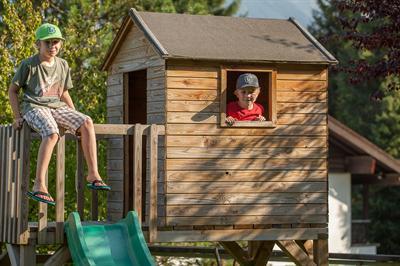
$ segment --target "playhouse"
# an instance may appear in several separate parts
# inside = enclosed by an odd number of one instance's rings
[[[96,134],[108,140],[107,153],[108,182],[112,188],[107,201],[109,220],[115,222],[123,218],[131,210],[136,210],[145,238],[150,242],[180,242],[203,241],[219,242],[242,265],[266,265],[275,243],[299,265],[328,265],[328,146],[327,101],[328,66],[338,62],[296,20],[258,19],[141,12],[131,9],[118,32],[104,61],[102,69],[108,72],[107,91],[107,125],[96,125]],[[20,133],[7,128],[1,128],[1,142],[7,149],[2,158],[10,158],[2,168],[6,186],[0,191],[1,211],[5,205],[7,211],[0,213],[0,217],[5,223],[0,226],[0,242],[10,243],[20,248],[21,260],[26,259],[35,244],[59,244],[64,242],[64,175],[64,135],[58,145],[56,220],[51,226],[47,221],[47,207],[41,204],[38,224],[27,222],[28,201],[24,195],[27,185],[30,132],[26,128]],[[261,93],[257,101],[264,107],[266,121],[237,122],[231,127],[225,123],[227,104],[234,99],[233,91],[237,77],[246,71],[255,74],[260,82]],[[78,212],[83,214],[83,191],[82,153],[78,144],[77,195]],[[92,199],[92,219],[96,220],[96,194]],[[65,256],[66,247],[54,255]],[[13,136],[17,154],[13,157]],[[237,242],[247,243],[246,249]],[[14,169],[19,175],[12,176]]]
[[[259,241],[267,246],[277,240],[287,240],[292,242],[278,242],[284,249],[297,250],[301,249],[295,240],[316,240],[317,245],[326,253],[327,215],[327,99],[328,65],[338,63],[310,34],[293,19],[285,20],[257,19],[140,12],[131,9],[120,29],[103,64],[103,70],[108,71],[107,115],[109,123],[132,124],[156,124],[165,126],[165,135],[159,139],[157,193],[157,230],[154,242],[219,241],[228,249],[239,251],[237,240]],[[145,169],[150,169],[142,160],[141,178],[135,174],[136,165],[130,163],[129,156],[132,150],[132,139],[116,138],[109,143],[108,174],[113,186],[118,183],[121,190],[113,192],[109,200],[109,218],[115,220],[121,218],[125,212],[135,207],[131,195],[141,202],[142,220],[145,230],[150,220],[151,183]],[[226,106],[232,100],[236,77],[245,72],[254,73],[260,81],[261,91],[258,101],[265,107],[267,122],[242,122],[229,127],[225,122]],[[135,194],[134,182],[142,183],[142,190]]]

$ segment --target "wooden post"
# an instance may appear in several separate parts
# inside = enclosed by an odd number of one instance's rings
[[[150,133],[148,139],[150,146],[150,203],[150,207],[149,218],[150,216],[149,225],[149,242],[155,242],[157,238],[157,198],[158,194],[157,189],[157,179],[158,173],[157,175],[158,169],[157,170],[158,158],[157,154],[158,150],[158,134],[157,125],[152,124],[150,128]]]
[[[133,142],[134,148],[133,147],[134,154],[133,158],[134,170],[134,210],[137,212],[140,225],[142,221],[142,140],[143,130],[141,124],[135,124],[134,133],[134,144]]]
[[[262,241],[248,241],[248,256],[250,260],[254,260],[256,258],[257,254],[259,251],[261,244],[262,246]]]
[[[30,157],[31,135],[31,130],[29,126],[25,123],[23,124],[22,131],[20,136],[21,140],[21,144],[20,149],[22,163],[20,165],[20,171],[21,175],[20,184],[19,191],[20,189],[19,212],[18,226],[19,242],[21,244],[28,244],[29,231],[28,224],[29,202],[28,198],[26,194],[29,189],[30,165]]]
[[[328,235],[326,234],[318,234],[318,239],[313,241],[313,245],[314,261],[318,266],[327,266],[329,265],[328,261],[329,257],[328,248]]]
[[[77,206],[78,212],[82,221],[84,220],[84,205],[85,201],[84,194],[85,185],[84,178],[84,161],[83,152],[81,144],[80,138],[76,140],[76,156],[77,160],[76,177],[75,183],[77,202]]]
[[[262,266],[267,265],[267,263],[272,253],[273,248],[275,244],[275,242],[273,241],[263,241],[260,247],[257,255],[254,259],[254,265],[257,266]]]
[[[21,134],[20,130],[12,130],[14,131],[13,142],[13,164],[12,187],[12,214],[11,218],[12,228],[12,233],[11,240],[12,238],[12,243],[18,243],[17,229],[18,209],[19,205],[18,200],[19,200],[18,195],[18,191],[20,190],[19,185],[19,163],[21,163],[20,158],[19,151],[20,153],[20,134]]]
[[[65,190],[65,136],[63,130],[60,134],[60,138],[57,145],[56,164],[56,185],[57,183],[56,192],[56,236],[55,234],[56,239],[56,243],[64,243],[64,214],[65,204],[64,200]]]
[[[20,264],[18,265],[35,266],[36,264],[36,246],[33,240],[31,239],[30,238],[28,245],[21,245],[19,246],[20,254]]]
[[[9,219],[11,216],[11,203],[10,205],[11,197],[11,192],[12,194],[11,187],[12,165],[12,126],[10,125],[7,129],[7,152],[6,157],[7,155],[6,172],[5,178],[6,182],[6,201],[5,199],[6,204],[5,213],[6,211],[5,220],[4,218],[6,225],[6,230],[4,233],[4,239],[5,237],[7,243],[11,243],[11,233],[12,229],[11,228],[11,224]]]
[[[91,216],[93,221],[97,221],[98,219],[98,191],[94,190],[92,190],[91,210]],[[96,141],[96,147],[98,147],[98,141]]]

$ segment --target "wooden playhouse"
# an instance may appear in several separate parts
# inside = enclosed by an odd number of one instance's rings
[[[258,19],[141,12],[131,9],[124,21],[101,67],[108,72],[107,117],[110,124],[138,124],[132,136],[118,137],[108,140],[108,176],[113,189],[108,200],[108,219],[117,220],[132,208],[140,212],[145,232],[149,233],[151,242],[219,241],[242,264],[256,263],[261,266],[267,262],[274,244],[278,245],[300,265],[327,265],[327,223],[328,215],[327,156],[328,152],[327,99],[328,65],[337,63],[336,59],[295,20]],[[245,72],[255,73],[260,81],[261,91],[258,101],[265,107],[267,122],[244,122],[229,126],[225,124],[226,104],[234,99],[233,93],[236,77]],[[156,124],[165,127],[165,135],[158,138],[158,164],[154,163],[151,149],[142,142],[139,124]],[[248,252],[235,241],[248,241]],[[137,152],[142,153],[144,160],[134,158]],[[154,169],[157,169],[157,187],[154,180]]]

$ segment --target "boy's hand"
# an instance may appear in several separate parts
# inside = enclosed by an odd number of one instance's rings
[[[227,116],[229,117],[226,117],[225,122],[230,126],[231,126],[235,123],[236,119],[231,116]]]
[[[266,121],[266,118],[264,116],[260,115],[254,120],[257,121]]]
[[[18,130],[22,127],[24,119],[20,117],[21,118],[15,118],[12,125],[14,129]]]

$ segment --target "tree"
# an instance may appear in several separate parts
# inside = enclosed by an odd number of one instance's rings
[[[381,244],[378,248],[378,252],[382,254],[400,254],[400,228],[398,225],[400,217],[400,211],[397,204],[400,200],[400,195],[398,187],[387,187],[377,192],[374,196],[371,202],[371,216],[373,219],[370,229],[371,239],[370,239],[372,243],[377,242]]]
[[[354,61],[354,64],[348,66],[344,69],[352,74],[351,81],[357,83],[367,80],[380,79],[384,79],[390,81],[386,83],[386,90],[400,89],[400,83],[398,79],[400,76],[400,29],[399,25],[400,17],[400,1],[386,0],[379,1],[369,0],[333,0],[333,4],[337,7],[340,12],[339,20],[344,30],[344,39],[351,41],[353,47],[360,51],[368,51],[372,53],[381,55],[373,61],[369,61],[362,58]],[[376,93],[372,96],[380,98],[384,95],[382,93]],[[351,19],[344,14],[352,13]]]
[[[336,6],[325,0],[317,0],[320,12],[314,12],[314,22],[309,28],[310,32],[338,59],[339,65],[330,68],[329,77],[329,85],[328,89],[329,93],[329,114],[350,127],[357,132],[371,140],[374,141],[374,137],[372,130],[376,124],[376,117],[381,111],[382,105],[369,101],[370,96],[376,89],[380,88],[382,80],[378,79],[355,83],[349,82],[354,74],[342,70],[351,66],[353,61],[362,60],[375,61],[376,55],[367,51],[359,51],[353,46],[351,41],[340,37],[344,34],[342,27],[337,17],[347,17],[350,21],[353,16],[352,12],[341,13]]]
[[[8,87],[16,67],[22,59],[29,57],[35,51],[34,38],[34,31],[40,24],[42,19],[40,10],[47,7],[46,2],[35,7],[31,1],[16,1],[12,3],[6,0],[1,0],[0,11],[0,89],[0,103],[2,106],[2,111],[0,114],[0,123],[11,122],[11,108],[8,103]]]
[[[400,156],[400,100],[400,92],[393,89],[393,85],[398,78],[396,73],[389,74],[383,70],[388,70],[387,64],[394,64],[395,58],[388,58],[389,54],[395,56],[396,44],[388,42],[379,49],[380,39],[376,44],[372,40],[386,27],[395,27],[391,18],[387,18],[382,20],[370,18],[368,24],[362,18],[369,12],[373,12],[371,8],[382,3],[374,3],[362,14],[348,6],[341,6],[345,1],[332,1],[318,0],[321,12],[313,14],[315,21],[310,30],[335,56],[340,61],[339,65],[330,70],[329,101],[329,113],[397,158]],[[374,194],[370,197],[371,209],[370,217],[372,221],[369,241],[381,243],[378,252],[387,254],[400,253],[399,246],[392,243],[399,243],[400,232],[396,227],[399,215],[393,205],[400,196],[399,188],[387,188],[382,190],[374,187]],[[350,5],[360,5],[367,4],[371,1],[346,1]],[[370,101],[370,94],[383,97],[381,102]],[[382,35],[383,40],[388,37],[385,31]],[[384,95],[380,93],[377,95],[376,91],[387,91]],[[353,195],[353,200],[357,200],[357,195]],[[395,37],[398,33],[398,30],[393,32]],[[387,7],[387,0],[382,4]]]

